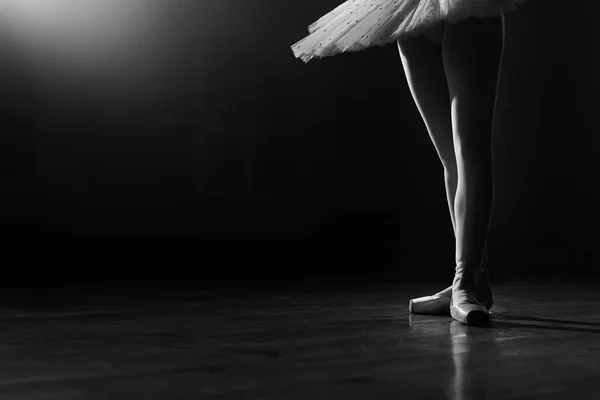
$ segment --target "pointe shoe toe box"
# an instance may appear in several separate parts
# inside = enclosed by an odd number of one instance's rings
[[[456,320],[466,325],[477,326],[486,326],[489,322],[489,312],[487,308],[483,305],[466,303],[455,305],[451,304],[450,309],[451,316]]]

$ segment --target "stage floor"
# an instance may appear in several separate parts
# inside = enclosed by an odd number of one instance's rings
[[[352,289],[340,287],[306,291],[289,289],[269,294],[231,294],[225,296],[207,291],[143,299],[132,296],[105,296],[80,304],[0,309],[0,344],[3,358],[0,364],[0,396],[1,400],[24,399],[197,399],[202,398],[311,399],[585,399],[600,398],[600,293],[594,285],[502,285],[494,288],[496,302],[490,327],[466,327],[447,317],[409,316],[407,300],[439,290],[438,285],[388,284]]]

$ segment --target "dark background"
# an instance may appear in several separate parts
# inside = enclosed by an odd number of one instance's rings
[[[138,10],[123,12],[118,24],[98,17],[97,23],[74,23],[67,12],[56,7],[58,18],[30,8],[19,9],[4,0],[0,24],[1,212],[4,286],[13,282],[108,282],[130,279],[134,281],[242,282],[278,280],[317,282],[384,280],[452,280],[454,258],[453,235],[444,189],[442,168],[409,91],[395,44],[304,63],[293,56],[290,46],[308,34],[306,27],[339,3],[335,0],[293,2],[220,0],[161,2],[157,0],[137,0]],[[576,12],[576,4],[552,8],[530,1],[506,16],[506,44],[494,139],[496,200],[489,245],[492,273],[497,279],[591,279],[599,263],[600,225],[598,103],[598,62],[593,52],[597,37],[592,9],[571,22],[563,16]],[[31,14],[47,22],[63,18],[58,25],[35,26]]]

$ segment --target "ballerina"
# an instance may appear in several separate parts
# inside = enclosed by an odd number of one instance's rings
[[[309,26],[310,35],[291,46],[295,56],[307,62],[314,58],[321,58],[396,42],[409,88],[442,164],[448,204],[455,237],[455,272],[452,285],[439,293],[410,301],[409,310],[413,313],[436,314],[449,311],[454,319],[466,325],[487,325],[493,301],[487,265],[487,238],[493,208],[492,138],[496,101],[504,47],[504,15],[526,0],[348,0]]]

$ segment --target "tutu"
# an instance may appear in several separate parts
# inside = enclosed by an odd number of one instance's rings
[[[291,46],[294,55],[306,62],[315,57],[321,58],[345,52],[359,51],[374,46],[383,46],[405,36],[416,36],[427,32],[441,21],[456,23],[471,17],[483,18],[497,16],[516,9],[517,5],[527,0],[347,0],[312,24],[308,28],[310,35]]]

